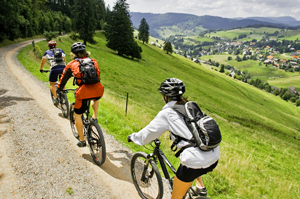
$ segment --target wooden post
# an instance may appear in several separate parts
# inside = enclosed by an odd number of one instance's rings
[[[128,102],[128,97],[129,95],[127,91],[126,105],[125,116],[127,116],[127,112]]]
[[[32,46],[34,49],[35,46],[34,39],[32,42]]]

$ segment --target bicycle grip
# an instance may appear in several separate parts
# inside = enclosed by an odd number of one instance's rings
[[[131,135],[129,135],[127,139],[128,142],[132,142],[131,137]]]

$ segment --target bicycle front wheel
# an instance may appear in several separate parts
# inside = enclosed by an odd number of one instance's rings
[[[133,155],[133,156],[131,160],[131,173],[133,182],[141,198],[146,199],[161,199],[163,196],[163,185],[162,178],[160,174],[157,166],[154,161],[155,160],[149,159],[149,160],[148,166],[146,163],[147,158],[147,154],[143,152],[138,152]]]
[[[74,101],[70,106],[70,113],[69,117],[70,121],[70,125],[72,130],[72,132],[75,138],[79,140],[79,136],[75,123],[74,107],[74,103],[75,105]]]
[[[69,114],[69,108],[70,110],[68,99],[66,94],[64,92],[62,95],[61,93],[60,100],[60,105],[62,112],[63,116],[66,118],[68,118]]]
[[[87,137],[91,154],[92,157],[95,163],[100,166],[101,165],[105,162],[106,156],[106,150],[104,138],[102,131],[99,125],[93,121],[90,120],[90,123],[88,128]]]

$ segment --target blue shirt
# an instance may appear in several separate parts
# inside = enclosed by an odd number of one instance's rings
[[[43,56],[43,59],[49,60],[50,62],[50,66],[53,67],[57,65],[61,65],[65,66],[66,65],[64,61],[65,60],[55,61],[54,58],[54,54],[52,50],[50,49],[46,51]],[[63,50],[61,49],[57,49],[62,53],[62,57],[65,57],[65,54]]]

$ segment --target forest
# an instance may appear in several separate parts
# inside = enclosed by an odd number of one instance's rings
[[[1,3],[0,26],[0,42],[6,39],[13,40],[17,38],[25,38],[43,34],[47,32],[57,32],[59,35],[66,32],[70,32],[77,29],[75,21],[82,22],[89,19],[93,19],[92,30],[101,29],[101,24],[106,16],[106,10],[104,0],[85,0],[83,5],[82,1],[76,0],[2,0],[5,2]]]

